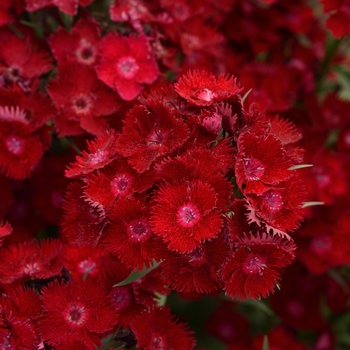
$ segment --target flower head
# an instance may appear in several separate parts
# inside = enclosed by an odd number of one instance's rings
[[[51,283],[48,287],[44,287],[41,298],[43,305],[43,313],[38,323],[39,332],[44,340],[49,344],[54,344],[67,338],[79,340],[88,344],[91,348],[95,344],[100,345],[101,343],[99,336],[105,332],[111,330],[117,321],[117,315],[111,304],[107,300],[104,288],[89,280],[78,283],[59,284],[58,282]]]
[[[215,192],[209,185],[201,181],[193,181],[189,182],[179,181],[172,184],[168,183],[161,186],[159,190],[155,192],[151,222],[155,233],[161,237],[168,245],[170,249],[175,250],[181,253],[188,253],[192,251],[202,243],[217,236],[223,223],[222,218],[216,204],[217,200]]]
[[[240,86],[236,82],[235,78],[233,77],[221,75],[217,78],[213,75],[205,71],[190,71],[185,75],[183,75],[175,85],[175,89],[178,93],[181,96],[191,104],[199,106],[208,106],[221,101],[232,98],[237,97],[241,90]]]
[[[96,67],[96,71],[99,78],[107,85],[118,92],[123,100],[130,101],[136,98],[144,88],[143,84],[151,84],[155,82],[158,77],[159,73],[158,67],[154,57],[152,55],[147,39],[144,35],[123,37],[113,33],[109,33],[100,41],[100,60]]]

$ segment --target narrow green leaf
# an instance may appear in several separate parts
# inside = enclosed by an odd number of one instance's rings
[[[72,26],[74,17],[65,13],[61,12],[59,12],[59,14],[60,18],[64,25],[67,30],[70,31]]]
[[[252,88],[248,90],[242,98],[242,104],[243,104],[248,96],[252,90]]]
[[[295,170],[305,168],[311,167],[314,165],[312,164],[299,164],[297,165],[291,166],[291,167],[287,169],[289,170]]]
[[[309,202],[305,202],[302,207],[303,208],[309,207],[312,206],[324,205],[326,203],[322,202],[315,201],[311,201]]]
[[[270,350],[269,344],[268,341],[268,337],[266,334],[264,337],[262,350]]]
[[[148,269],[145,267],[140,271],[134,271],[124,280],[114,285],[113,287],[117,287],[126,285],[131,283],[143,277],[153,270],[157,268],[160,264],[160,262],[155,262],[157,261],[153,260],[153,264]]]
[[[268,305],[263,302],[258,300],[248,299],[244,301],[243,300],[242,304],[248,305],[258,309],[262,311],[268,315],[270,316],[274,316],[274,312],[268,307]]]

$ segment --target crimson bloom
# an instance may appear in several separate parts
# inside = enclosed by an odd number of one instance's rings
[[[0,282],[8,284],[23,278],[44,279],[55,277],[61,272],[63,266],[62,261],[59,255],[62,248],[61,242],[57,240],[43,240],[39,243],[34,241],[24,242],[17,245],[11,245],[6,248],[1,248],[0,261]]]
[[[149,266],[153,258],[153,247],[158,243],[151,227],[149,220],[149,208],[144,204],[138,201],[133,198],[129,200],[121,198],[117,200],[111,209],[108,215],[110,222],[104,236],[104,240],[107,244],[108,249],[117,254],[121,261],[125,263],[127,267],[142,269],[143,265]]]
[[[118,92],[123,100],[130,101],[136,98],[143,89],[143,84],[151,84],[155,82],[159,74],[158,66],[153,56],[147,39],[144,35],[124,37],[114,33],[109,33],[100,41],[100,60],[96,67],[96,71],[99,78],[107,85]]]
[[[120,103],[116,94],[105,86],[102,82],[98,80],[93,69],[89,67],[81,65],[75,65],[60,71],[57,78],[51,82],[47,89],[47,91],[60,113],[54,121],[61,137],[62,136],[79,134],[85,131],[96,135],[100,134],[109,127],[104,117],[117,111],[120,107]]]
[[[161,185],[159,190],[154,193],[154,203],[151,220],[152,225],[154,232],[162,238],[167,243],[169,248],[180,253],[188,253],[197,248],[200,244],[217,236],[223,223],[221,215],[216,205],[217,200],[215,192],[209,185],[201,181],[174,181],[174,184],[166,183]]]
[[[293,251],[296,247],[289,241],[283,241],[279,238],[271,238],[264,234],[262,237],[249,237],[245,236],[241,241],[242,244],[238,245],[237,250],[227,260],[224,264],[220,273],[225,286],[226,294],[239,300],[250,298],[257,299],[268,296],[268,294],[274,290],[274,286],[278,284],[278,280],[279,274],[277,270],[290,264],[294,256]]]
[[[50,71],[53,68],[52,61],[48,53],[38,49],[31,41],[29,37],[20,38],[12,33],[7,35],[2,34],[0,42],[0,76],[4,77],[6,82],[11,83],[15,81],[24,82],[29,79],[32,79]]]
[[[97,59],[97,45],[100,35],[100,28],[98,23],[92,18],[84,19],[86,18],[82,18],[75,23],[70,32],[63,28],[59,28],[50,38],[49,43],[54,56],[59,66],[66,64],[74,64],[79,63],[79,64],[91,66],[95,64]]]
[[[87,141],[89,153],[84,150],[81,155],[76,157],[76,162],[70,165],[70,168],[66,169],[65,176],[68,177],[74,177],[91,173],[97,169],[102,168],[110,163],[117,158],[116,149],[116,145],[117,135],[114,130],[108,130],[94,139],[92,142]]]
[[[41,297],[43,308],[43,313],[38,322],[38,328],[43,340],[52,345],[58,342],[65,341],[66,338],[84,342],[89,350],[95,349],[95,344],[101,346],[100,336],[104,333],[111,330],[117,321],[117,314],[106,297],[104,288],[89,280],[78,283],[73,283],[61,284],[55,282],[44,288]]]
[[[128,158],[129,164],[135,168],[140,173],[144,172],[149,169],[152,163],[161,156],[167,155],[181,147],[189,137],[189,131],[187,125],[180,119],[175,117],[169,107],[164,106],[160,100],[148,101],[146,106],[141,105],[137,105],[129,111],[125,120],[123,129],[117,143],[119,153]]]
[[[192,335],[193,333],[187,329],[186,325],[175,321],[173,316],[170,315],[170,310],[164,306],[159,308],[155,308],[134,318],[131,323],[131,328],[135,335],[137,342],[137,347],[144,350],[159,349],[188,350],[192,350],[195,345],[195,341]]]
[[[205,71],[189,71],[187,74],[182,76],[174,86],[179,95],[185,99],[191,104],[199,106],[208,106],[220,101],[231,98],[238,97],[238,95],[242,90],[236,82],[236,79],[232,76],[221,75],[217,78],[213,75]]]

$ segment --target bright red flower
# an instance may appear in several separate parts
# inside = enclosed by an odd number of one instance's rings
[[[147,39],[144,35],[124,37],[114,33],[109,33],[100,41],[100,59],[96,69],[97,74],[100,80],[113,89],[117,91],[123,100],[130,101],[136,98],[144,88],[144,84],[148,85],[153,83],[157,80],[159,73],[157,64],[153,56]]]
[[[208,106],[218,102],[232,98],[238,98],[239,94],[242,90],[234,77],[230,76],[221,75],[217,78],[213,75],[205,71],[189,71],[187,74],[182,76],[174,86],[179,95],[185,99],[191,104],[199,106]]]
[[[52,80],[46,90],[60,112],[55,121],[60,136],[75,135],[85,131],[96,135],[100,134],[108,128],[107,120],[104,117],[117,111],[120,107],[120,103],[115,93],[110,90],[101,82],[97,78],[93,69],[89,67],[81,65],[74,65],[59,72],[56,80]]]
[[[173,316],[170,315],[170,310],[164,306],[160,308],[155,308],[146,313],[136,316],[131,323],[131,328],[137,340],[137,347],[145,350],[158,349],[166,349],[170,348],[174,350],[192,350],[195,345],[195,341],[192,335],[194,333],[187,329],[186,325],[182,323],[177,323]]]
[[[106,296],[104,288],[92,281],[88,279],[79,283],[74,283],[60,284],[57,282],[52,283],[48,286],[43,288],[41,299],[43,304],[43,313],[38,322],[38,329],[43,340],[52,345],[68,338],[86,343],[89,349],[94,349],[96,345],[101,346],[100,337],[106,332],[111,330],[117,321],[117,314]]]
[[[7,35],[2,34],[0,42],[0,76],[3,76],[7,83],[11,83],[15,81],[25,83],[27,80],[32,79],[48,72],[53,68],[52,59],[46,52],[39,50],[37,46],[33,44],[28,36],[21,38],[12,33]]]
[[[89,174],[93,172],[97,169],[102,168],[110,163],[117,158],[116,149],[116,145],[117,135],[114,130],[110,129],[105,132],[94,139],[93,141],[87,142],[88,148],[88,152],[83,151],[81,155],[76,157],[76,162],[70,165],[70,167],[66,170],[65,175],[67,177],[74,177]]]
[[[141,270],[145,264],[148,268],[153,259],[153,252],[154,246],[158,243],[149,221],[149,207],[133,198],[129,200],[120,197],[109,211],[108,216],[110,223],[107,228],[104,236],[104,240],[107,244],[107,248],[118,255],[119,259],[129,267],[134,269],[138,268]]]
[[[292,164],[286,157],[285,152],[280,141],[270,134],[266,136],[257,136],[249,132],[245,132],[240,135],[238,141],[238,153],[236,157],[237,161],[235,170],[237,182],[241,189],[246,193],[252,192],[258,194],[264,189],[265,185],[276,185],[281,182],[286,180],[293,175],[289,168]]]
[[[91,66],[95,64],[97,59],[97,47],[96,47],[100,37],[100,26],[94,19],[90,18],[86,19],[82,18],[76,22],[69,33],[66,29],[61,27],[53,34],[51,35],[49,43],[54,56],[59,66],[66,64],[74,64],[76,63]]]
[[[16,16],[20,15],[22,11],[23,13],[24,7],[24,2],[21,0],[2,0],[0,6],[0,27],[5,26],[11,23],[15,22]]]
[[[71,243],[84,244],[96,246],[100,239],[104,229],[107,223],[106,218],[105,208],[100,204],[89,201],[89,199],[83,196],[82,183],[77,181],[70,184],[67,191],[63,206],[64,211],[65,211],[61,225],[63,236]]]
[[[226,294],[233,298],[240,300],[249,298],[254,299],[259,299],[262,297],[267,297],[274,289],[275,285],[278,285],[278,269],[286,266],[290,264],[294,257],[293,251],[295,247],[290,241],[269,237],[267,234],[260,237],[251,236],[249,239],[246,235],[237,246],[237,250],[227,260],[224,264],[220,273],[225,286]]]
[[[215,192],[209,185],[201,181],[194,181],[188,182],[175,180],[173,184],[167,183],[161,185],[159,190],[155,191],[151,223],[155,233],[161,237],[168,245],[169,249],[177,251],[180,253],[190,253],[202,243],[213,238],[217,237],[222,226],[223,222],[220,212],[217,207],[217,200]]]
[[[62,261],[59,255],[62,249],[61,242],[57,240],[41,240],[40,243],[35,241],[24,242],[16,245],[11,245],[6,248],[1,248],[0,261],[0,282],[7,284],[23,278],[24,279],[45,279],[54,277],[60,274],[63,266]]]
[[[153,170],[147,171],[145,173],[139,174],[127,163],[126,159],[120,158],[109,164],[109,166],[102,169],[97,174],[90,174],[85,177],[84,181],[86,184],[84,187],[84,194],[90,199],[107,207],[111,205],[117,198],[129,198],[133,196],[135,192],[138,193],[143,192],[147,189],[152,186],[155,180],[155,175]]]
[[[32,170],[38,163],[44,152],[44,148],[37,134],[33,136],[31,127],[21,122],[15,122],[9,123],[0,121],[0,169],[8,176],[17,179],[23,179],[29,177]]]
[[[124,121],[124,126],[122,132],[117,142],[118,152],[128,159],[129,164],[135,168],[140,173],[144,172],[149,169],[152,163],[160,157],[168,154],[180,148],[189,137],[189,131],[187,126],[182,120],[175,117],[170,109],[164,105],[159,101],[149,101],[146,106],[141,105],[137,105],[128,112],[127,117]]]
[[[300,226],[300,221],[303,217],[303,205],[306,200],[306,192],[304,184],[296,174],[294,174],[293,178],[271,187],[267,186],[261,190],[259,194],[246,194],[249,204],[248,209],[252,212],[249,215],[249,221],[251,222],[255,221],[260,227],[262,221],[265,223],[267,230],[274,229],[285,232],[288,231],[293,231]]]

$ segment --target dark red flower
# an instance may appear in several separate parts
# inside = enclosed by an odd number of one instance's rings
[[[217,272],[226,258],[227,252],[227,244],[220,236],[218,238],[198,246],[194,251],[185,254],[181,254],[174,252],[168,252],[165,254],[166,258],[161,262],[161,275],[166,284],[177,291],[182,292],[190,292],[195,291],[199,293],[208,293],[216,290],[220,290],[221,285],[218,283]]]
[[[104,240],[107,244],[107,248],[113,252],[117,253],[118,257],[129,267],[134,269],[138,268],[141,270],[144,266],[149,267],[153,259],[153,250],[155,245],[157,245],[157,241],[149,221],[149,209],[145,204],[140,202],[133,198],[129,199],[119,198],[109,211],[108,216],[110,223],[107,228],[104,236]]]
[[[29,177],[32,170],[38,163],[44,152],[44,148],[37,134],[33,136],[31,127],[21,122],[11,122],[13,123],[3,122],[0,119],[0,169],[8,176],[17,179],[23,179]]]
[[[81,65],[70,65],[69,68],[60,71],[56,80],[52,80],[47,89],[47,91],[59,111],[59,115],[56,118],[55,123],[60,136],[75,135],[85,131],[95,135],[100,134],[108,128],[107,120],[104,117],[117,111],[120,107],[120,103],[115,93],[107,88],[102,82],[98,80],[93,69],[89,67]]]
[[[169,154],[182,146],[189,136],[189,131],[186,125],[182,120],[175,117],[169,108],[165,106],[159,101],[152,101],[147,104],[147,106],[137,105],[129,111],[125,120],[122,132],[117,142],[118,152],[128,159],[129,164],[135,168],[140,173],[148,170],[153,162],[161,156]]]
[[[64,211],[65,211],[61,225],[63,236],[71,243],[84,244],[96,246],[100,239],[107,222],[105,209],[103,205],[89,201],[89,199],[83,196],[82,183],[77,181],[70,184],[67,191],[63,206]]]
[[[65,171],[65,176],[70,177],[75,177],[81,175],[85,175],[91,173],[97,169],[102,168],[110,163],[117,158],[116,149],[116,145],[117,135],[114,130],[110,129],[105,132],[94,139],[93,141],[87,142],[88,148],[88,152],[83,151],[81,155],[76,157],[76,162],[70,165],[70,167]]]
[[[307,350],[306,345],[295,339],[295,335],[293,333],[289,332],[284,328],[280,326],[274,329],[267,334],[268,338],[268,343],[271,350],[275,349],[296,350]],[[263,346],[264,337],[263,335],[259,335],[253,338],[253,350],[261,350]]]
[[[43,288],[41,299],[43,304],[43,313],[38,322],[38,329],[42,339],[51,345],[69,338],[77,341],[81,341],[87,344],[89,349],[93,349],[94,345],[101,345],[100,337],[106,332],[112,329],[117,321],[117,314],[106,296],[104,288],[88,279],[79,283],[74,283],[60,284],[57,282],[52,283],[47,287]]]
[[[45,7],[52,5],[53,5],[57,6],[60,11],[66,14],[71,15],[73,16],[77,14],[79,5],[84,6],[86,6],[90,4],[94,0],[39,0],[41,1],[35,0],[25,0],[27,5],[26,8],[28,12],[33,12]]]
[[[109,33],[100,41],[100,59],[96,69],[97,74],[100,80],[113,89],[117,91],[123,100],[131,101],[137,97],[143,89],[145,84],[149,85],[155,82],[159,74],[158,66],[153,56],[147,39],[144,35],[124,37],[114,33]]]
[[[66,29],[61,27],[53,34],[51,35],[49,43],[54,56],[59,66],[66,64],[72,64],[79,63],[79,64],[91,66],[95,64],[97,59],[97,45],[100,35],[100,28],[98,23],[92,18],[84,19],[86,18],[82,18],[76,22],[69,33]]]
[[[193,333],[187,329],[186,325],[181,323],[177,323],[173,316],[171,316],[169,308],[164,307],[155,308],[146,313],[136,316],[131,323],[131,328],[137,340],[137,347],[146,350],[157,349],[166,349],[170,348],[174,350],[192,350],[195,345],[195,341],[192,335]]]
[[[220,273],[223,281],[226,294],[239,300],[248,298],[255,299],[259,299],[262,297],[267,297],[270,293],[274,291],[274,287],[279,284],[278,282],[279,274],[277,270],[290,264],[294,257],[293,251],[295,247],[290,241],[269,237],[267,234],[260,237],[244,237],[237,246],[237,248],[224,264]]]
[[[324,12],[329,13],[330,15],[326,22],[326,28],[330,29],[334,37],[339,38],[343,36],[348,36],[350,33],[350,26],[349,22],[350,18],[350,0],[321,0],[323,7]]]
[[[223,222],[220,212],[216,205],[217,200],[215,192],[209,185],[201,181],[194,181],[188,182],[175,180],[173,184],[167,183],[161,185],[159,190],[155,192],[151,223],[155,233],[161,237],[168,245],[169,249],[175,250],[181,253],[189,253],[198,247],[202,243],[213,238],[217,237]]]
[[[35,78],[50,71],[53,67],[51,58],[46,52],[39,50],[37,46],[33,44],[28,36],[21,38],[12,33],[7,35],[2,34],[0,42],[0,76],[3,76],[6,82],[11,83],[15,81],[25,83],[26,80]]]
[[[205,71],[190,71],[186,75],[182,75],[178,82],[174,86],[179,95],[185,99],[190,103],[199,106],[208,106],[227,99],[237,97],[242,90],[236,82],[236,79],[232,76],[221,75],[217,78],[213,75]]]
[[[24,242],[16,245],[11,245],[6,248],[1,248],[0,261],[0,282],[7,284],[23,278],[42,279],[52,278],[60,274],[63,266],[62,261],[59,255],[62,249],[61,242],[57,240],[41,240],[40,243],[35,241]]]

